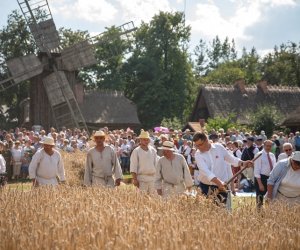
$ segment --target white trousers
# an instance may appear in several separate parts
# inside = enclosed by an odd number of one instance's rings
[[[149,194],[157,194],[157,192],[155,188],[154,181],[147,182],[139,181],[139,190],[143,192],[145,192]]]
[[[113,188],[115,186],[114,179],[112,177],[108,177],[104,178],[100,177],[92,176],[92,186],[101,186]]]
[[[23,163],[19,162],[14,162],[13,165],[13,175],[15,176],[19,176],[21,171],[21,164]]]
[[[254,169],[252,168],[246,168],[243,172],[243,173],[248,179],[252,180],[253,184],[254,182]]]
[[[186,188],[184,184],[185,183],[181,183],[177,185],[175,185],[168,183],[164,182],[163,184],[162,191],[162,196],[164,197],[168,197],[174,195],[183,194],[181,193],[185,192]]]

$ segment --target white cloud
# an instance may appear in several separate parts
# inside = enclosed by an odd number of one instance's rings
[[[90,0],[75,0],[77,1],[67,0],[59,1],[55,0],[52,4],[51,8],[53,12],[63,16],[64,18],[69,19],[81,19],[92,23],[103,22],[110,22],[115,18],[118,11],[109,1],[103,0],[96,0],[98,1]]]
[[[186,21],[192,26],[192,30],[199,33],[209,39],[214,38],[217,34],[222,40],[227,36],[231,38],[246,40],[251,39],[245,33],[245,29],[253,25],[259,21],[261,17],[261,12],[258,4],[253,1],[252,4],[245,5],[241,3],[236,5],[236,8],[234,13],[230,18],[222,16],[221,10],[218,6],[213,3],[205,4],[197,4],[196,11],[196,20],[190,21]]]
[[[159,11],[170,11],[174,10],[172,9],[168,0],[129,0],[131,1],[118,0],[119,3],[121,7],[123,15],[122,19],[127,20],[132,20],[138,23],[142,21],[147,22],[151,20],[154,15],[159,13]]]
[[[262,0],[259,2],[262,2],[264,4],[270,4],[271,7],[288,6],[296,6],[297,4],[295,0]]]

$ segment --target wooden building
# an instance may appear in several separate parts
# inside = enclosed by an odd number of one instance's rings
[[[266,82],[262,81],[254,85],[245,85],[244,80],[239,80],[233,85],[205,85],[200,88],[195,104],[189,119],[190,122],[198,122],[202,119],[206,120],[209,118],[222,117],[226,117],[231,113],[236,114],[236,121],[242,124],[251,124],[249,114],[255,111],[259,106],[268,105],[274,106],[284,117],[282,124],[290,128],[295,129],[300,128],[300,112],[299,108],[300,104],[300,87],[278,86],[268,86]]]

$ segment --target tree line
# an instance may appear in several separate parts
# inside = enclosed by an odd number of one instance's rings
[[[201,39],[198,44],[193,50],[189,49],[189,42],[191,34],[191,27],[185,25],[183,12],[160,12],[148,23],[143,22],[131,36],[125,38],[116,36],[120,30],[115,26],[108,28],[102,38],[102,42],[96,46],[95,53],[98,64],[83,69],[78,72],[78,76],[84,84],[85,89],[93,90],[100,89],[113,89],[124,91],[125,95],[137,105],[139,118],[144,128],[148,128],[159,125],[164,120],[174,120],[185,123],[193,106],[200,85],[211,83],[231,84],[236,80],[242,78],[250,85],[264,79],[271,85],[283,85],[300,86],[300,68],[299,63],[300,43],[290,42],[274,47],[273,51],[262,57],[257,52],[254,46],[249,52],[244,48],[241,55],[239,56],[233,39],[226,38],[222,41],[217,35],[209,44]],[[0,29],[0,79],[5,79],[7,75],[7,69],[4,62],[11,58],[37,52],[37,49],[23,17],[18,11],[14,11],[8,16],[7,25]],[[20,102],[29,95],[30,82],[26,81],[0,94],[0,127],[10,126],[12,122],[17,123],[20,116]],[[58,29],[62,49],[80,41],[90,38],[88,31],[73,30],[63,27]],[[4,112],[3,105],[7,106],[8,110]]]

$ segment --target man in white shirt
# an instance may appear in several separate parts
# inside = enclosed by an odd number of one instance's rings
[[[29,166],[29,178],[33,180],[33,186],[46,185],[51,185],[55,186],[59,184],[58,183],[57,176],[60,182],[65,182],[65,173],[63,161],[61,156],[59,152],[54,149],[55,143],[52,137],[45,137],[43,144],[43,148],[39,150],[35,153]]]
[[[2,154],[0,154],[0,174],[4,174],[6,171],[6,163],[4,157],[3,158]],[[1,148],[1,144],[0,146]]]
[[[186,189],[190,190],[193,185],[193,180],[190,173],[187,163],[185,159],[181,154],[175,153],[174,144],[170,141],[165,141],[159,149],[163,151],[164,156],[159,159],[157,165],[157,169],[155,185],[158,193],[160,195],[167,197],[174,194],[178,194],[183,193]]]
[[[118,158],[113,148],[109,145],[105,145],[105,141],[106,135],[103,131],[96,131],[93,137],[96,144],[96,146],[92,148],[88,151],[86,161],[86,165],[84,177],[84,185],[88,186],[95,185],[101,185],[105,187],[110,187],[119,186],[122,178],[123,178],[122,171]]]
[[[236,167],[245,165],[249,167],[253,165],[251,161],[242,161],[238,158],[229,153],[221,144],[217,143],[214,144],[210,143],[205,133],[197,132],[194,135],[193,139],[195,147],[198,149],[195,155],[196,162],[199,169],[199,174],[200,186],[203,194],[207,196],[213,193],[217,188],[220,192],[217,198],[222,202],[226,204],[227,196],[225,182],[230,178],[230,174],[228,170],[228,163]]]
[[[286,159],[292,155],[293,151],[293,147],[291,143],[284,143],[283,146],[283,153],[282,153],[278,156],[278,160],[276,161],[282,161],[280,160]]]
[[[22,147],[20,145],[20,141],[16,140],[18,141],[15,141],[15,145],[14,146],[11,150],[13,162],[13,173],[14,179],[18,179],[20,177],[21,171],[21,167],[22,161],[21,163],[22,153]]]
[[[254,163],[254,171],[255,181],[256,197],[257,207],[260,208],[263,204],[263,198],[267,191],[267,181],[269,177],[272,170],[276,163],[276,159],[275,155],[271,152],[273,142],[267,139],[264,143],[264,149],[260,152],[255,155],[255,158],[258,154],[262,154],[260,158],[256,161]]]
[[[140,145],[133,150],[130,159],[130,171],[132,175],[133,181],[134,186],[145,192],[149,194],[155,194],[156,190],[154,185],[156,172],[156,165],[159,158],[158,157],[156,151],[153,147],[149,145],[150,141],[150,136],[148,132],[141,130],[141,133],[139,137],[140,141]]]

